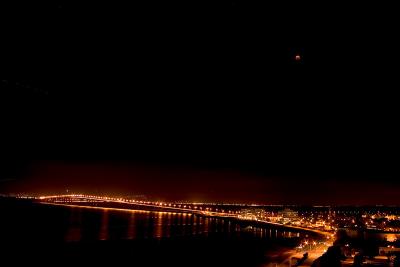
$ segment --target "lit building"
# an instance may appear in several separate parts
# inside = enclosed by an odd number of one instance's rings
[[[281,218],[297,219],[298,219],[298,212],[294,211],[290,209],[287,208],[283,210],[278,212],[278,216],[283,217]]]
[[[266,216],[266,214],[265,210],[261,209],[243,209],[239,211],[238,217],[242,219],[257,220],[265,220]]]
[[[298,212],[294,211],[290,209],[287,208],[278,212],[278,216],[284,224],[285,223],[291,222],[298,221],[299,217],[298,216]]]

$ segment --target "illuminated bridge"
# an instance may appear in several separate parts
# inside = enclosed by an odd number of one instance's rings
[[[79,194],[70,194],[68,195],[42,196],[37,198],[38,202],[58,205],[79,206],[84,206],[119,209],[140,209],[171,212],[183,212],[197,214],[205,216],[232,217],[237,217],[237,211],[227,210],[216,207],[210,207],[210,204],[182,203],[177,203],[155,202],[130,199],[100,196]]]
[[[254,224],[263,224],[274,225],[278,227],[291,228],[304,231],[313,232],[326,237],[332,237],[333,233],[305,227],[275,223],[268,221],[253,219],[241,219],[239,216],[239,210],[244,206],[257,206],[255,205],[233,204],[226,205],[211,203],[180,203],[158,202],[138,200],[132,199],[101,196],[81,194],[70,194],[64,195],[43,196],[35,198],[38,202],[46,204],[57,205],[70,206],[89,207],[107,209],[136,210],[161,211],[168,212],[176,212],[196,214],[203,216],[229,218],[235,220],[242,220]]]

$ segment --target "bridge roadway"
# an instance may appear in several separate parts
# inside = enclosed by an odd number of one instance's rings
[[[234,214],[223,212],[219,212],[200,209],[188,208],[194,206],[193,204],[181,204],[183,203],[176,204],[160,202],[154,202],[142,201],[119,198],[104,197],[88,195],[57,195],[55,196],[42,196],[37,199],[42,203],[48,203],[63,204],[68,205],[68,203],[74,204],[74,206],[93,206],[89,204],[100,203],[104,203],[121,204],[128,205],[132,208],[124,208],[127,209],[131,209],[135,206],[153,210],[171,212],[181,212],[217,217],[227,217],[234,218],[238,217]],[[79,205],[78,203],[83,203]]]
[[[205,210],[200,206],[206,206],[206,204],[168,203],[143,201],[130,199],[107,197],[77,194],[70,194],[68,195],[64,195],[42,196],[36,199],[41,203],[66,206],[100,208],[104,209],[127,210],[137,209],[137,207],[148,210],[171,212],[184,212],[209,217],[214,217],[225,218],[260,225],[275,225],[275,226],[288,228],[315,233],[328,239],[334,236],[332,233],[315,229],[298,226],[283,224],[260,220],[241,219],[234,213],[221,212]],[[118,208],[108,206],[111,204],[117,204]],[[109,204],[103,206],[97,206],[98,203]]]

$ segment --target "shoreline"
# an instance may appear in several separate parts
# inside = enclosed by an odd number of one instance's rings
[[[332,235],[332,233],[322,231],[314,229],[309,229],[291,225],[286,225],[265,221],[256,220],[258,221],[242,219],[235,217],[218,215],[197,213],[198,212],[184,211],[163,211],[147,209],[118,208],[87,205],[68,204],[45,202],[32,202],[34,203],[48,205],[59,206],[80,208],[95,209],[111,210],[127,212],[133,211],[138,212],[150,212],[173,213],[184,213],[196,215],[204,217],[217,218],[225,219],[236,222],[240,224],[250,224],[250,226],[273,226],[278,228],[293,229],[298,230],[302,232],[306,232],[319,235],[320,236],[329,239]]]

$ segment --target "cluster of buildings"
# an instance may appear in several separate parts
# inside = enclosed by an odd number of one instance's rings
[[[256,208],[250,209],[252,208],[247,208],[239,211],[238,215],[237,213],[238,218],[248,220],[265,221],[267,218],[267,212],[263,209]]]
[[[392,212],[369,211],[360,209],[348,210],[333,209],[329,208],[325,209],[301,209],[297,210],[289,208],[285,208],[278,210],[270,210],[259,208],[247,208],[239,211],[238,217],[242,219],[257,220],[282,224],[286,225],[290,225],[327,231],[335,231],[339,229],[359,229],[374,230],[383,232],[400,233],[400,213]]]
[[[303,240],[296,249],[298,253],[310,252],[313,255],[324,255],[321,259],[328,256],[327,250],[337,248],[339,249],[341,257],[338,261],[343,267],[354,266],[358,262],[360,266],[399,266],[400,260],[400,211],[394,210],[378,211],[380,210],[370,210],[359,208],[334,209],[330,208],[303,208],[283,208],[271,210],[258,208],[254,209],[249,208],[243,209],[239,212],[239,218],[262,221],[291,226],[297,226],[305,228],[318,230],[330,233],[334,238],[326,241],[310,240]],[[334,245],[328,248],[328,243]]]

